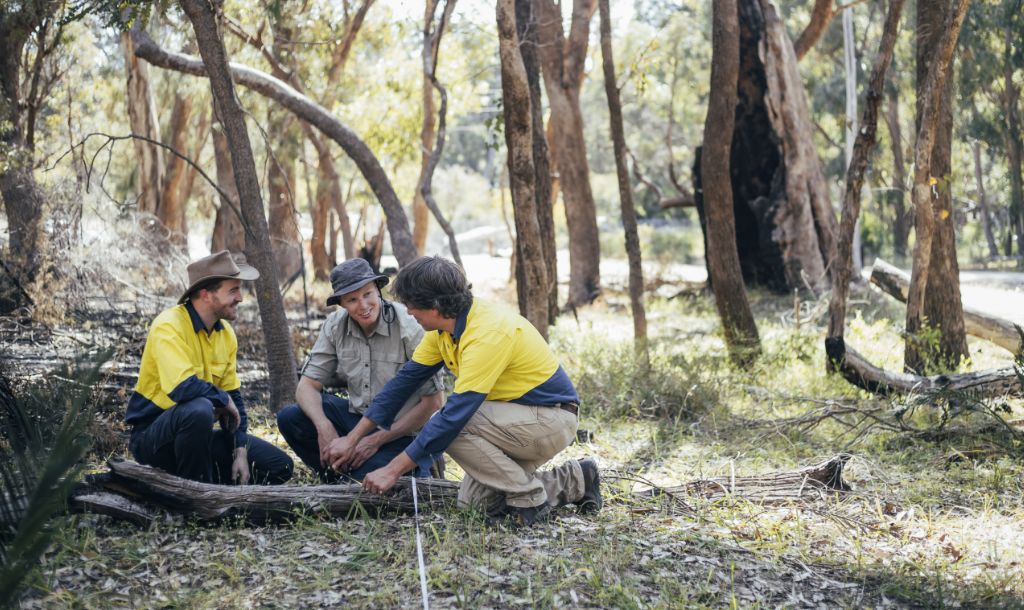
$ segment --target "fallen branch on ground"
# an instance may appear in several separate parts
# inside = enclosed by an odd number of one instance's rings
[[[1021,355],[1024,351],[1021,328],[1013,322],[987,314],[964,305],[963,311],[966,334],[984,339],[1002,347],[1015,355]],[[906,302],[909,291],[909,276],[901,270],[878,258],[874,264],[870,280],[884,292],[902,302]]]
[[[286,519],[298,511],[323,512],[336,517],[349,518],[355,516],[414,512],[410,479],[402,478],[393,492],[385,495],[366,494],[359,484],[296,486],[229,486],[201,483],[180,478],[155,468],[124,460],[113,460],[108,463],[110,472],[90,477],[88,483],[72,495],[70,506],[75,511],[105,514],[145,526],[157,517],[147,504],[209,522],[238,515],[256,523]],[[841,454],[819,464],[798,470],[747,476],[730,476],[695,480],[680,486],[663,488],[656,487],[631,494],[634,500],[667,499],[670,509],[691,511],[685,499],[697,496],[711,501],[733,495],[757,502],[816,500],[831,492],[851,490],[841,474],[849,456]],[[459,486],[457,482],[434,479],[418,479],[419,511],[439,510],[454,504]]]

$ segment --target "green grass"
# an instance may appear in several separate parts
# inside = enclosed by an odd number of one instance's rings
[[[571,445],[558,460],[595,454],[605,470],[606,509],[594,517],[581,518],[567,511],[551,524],[520,532],[486,526],[478,515],[453,511],[420,517],[431,602],[436,608],[671,608],[882,607],[1024,607],[1024,535],[1024,465],[1015,438],[979,412],[958,413],[940,428],[943,399],[923,397],[908,411],[906,401],[882,402],[824,373],[822,302],[802,302],[756,293],[752,297],[765,352],[749,372],[735,369],[727,356],[710,299],[693,296],[650,302],[651,368],[644,371],[634,356],[629,318],[600,304],[581,311],[579,321],[564,317],[552,332],[552,342],[584,398],[581,426],[593,432],[590,443]],[[22,602],[25,607],[420,607],[413,518],[404,516],[344,521],[302,514],[288,525],[254,527],[235,522],[210,527],[179,520],[163,521],[144,531],[97,516],[77,516],[60,533]],[[643,479],[666,486],[708,476],[767,472],[809,464],[840,451],[853,454],[846,476],[856,490],[852,495],[800,504],[761,505],[734,498],[713,502],[691,499],[695,514],[676,515],[623,499]],[[897,369],[901,359],[900,323],[889,305],[861,293],[848,321],[847,340],[873,361]],[[860,435],[845,422],[827,419],[811,427],[777,423],[834,403],[877,409],[884,418],[901,409],[914,432],[875,428]],[[1006,353],[972,340],[974,367],[1007,363]],[[256,416],[257,432],[273,438],[269,419]],[[1020,418],[1020,401],[1010,401],[1006,419]]]

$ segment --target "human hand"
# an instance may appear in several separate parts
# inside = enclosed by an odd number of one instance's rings
[[[244,447],[239,447],[235,449],[233,462],[231,468],[231,481],[240,485],[247,485],[250,479],[250,471],[247,458],[247,449]]]
[[[355,447],[349,464],[351,469],[358,468],[379,451],[380,447],[383,443],[382,433],[378,432],[362,438]]]
[[[372,493],[383,494],[395,485],[400,476],[400,473],[393,472],[389,465],[368,473],[364,478],[362,484],[365,490]]]
[[[317,436],[320,455],[320,462],[322,467],[327,467],[331,465],[331,461],[329,451],[331,445],[339,436],[338,432],[329,421],[327,424],[322,426],[317,426]]]
[[[335,471],[342,472],[349,470],[351,467],[351,462],[354,452],[357,443],[347,435],[336,438],[331,442],[328,448],[328,458],[330,465]]]
[[[222,407],[214,408],[215,419],[219,421],[221,429],[230,434],[234,433],[240,424],[240,413],[229,396],[228,402]]]

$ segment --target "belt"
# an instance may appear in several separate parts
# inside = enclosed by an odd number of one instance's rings
[[[574,402],[562,402],[554,405],[553,406],[568,412],[574,415],[578,416],[579,405]]]

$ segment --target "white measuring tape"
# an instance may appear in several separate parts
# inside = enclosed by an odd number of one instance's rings
[[[420,580],[422,600],[424,610],[429,610],[429,600],[424,558],[422,546],[419,519],[416,477],[411,477],[414,505],[414,517],[416,538],[418,565]]]

